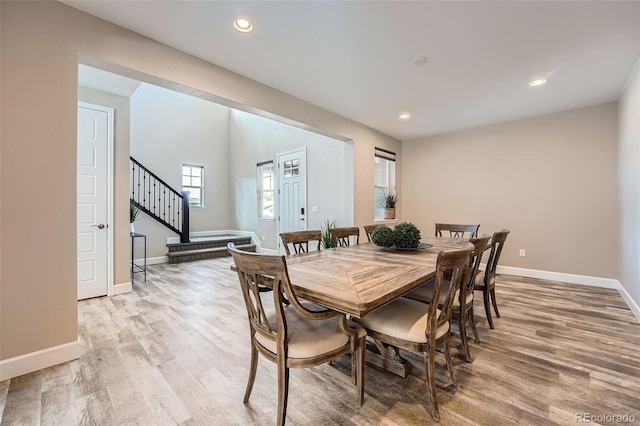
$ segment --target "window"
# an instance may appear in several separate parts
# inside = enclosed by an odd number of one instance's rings
[[[289,160],[284,162],[283,166],[284,172],[284,178],[297,177],[299,176],[299,168],[300,160],[298,159],[292,159],[294,160]]]
[[[374,165],[374,215],[375,219],[384,219],[385,215],[384,204],[385,195],[391,193],[396,194],[396,179],[395,166],[396,154],[379,148],[375,148]]]
[[[195,165],[182,165],[182,191],[189,191],[189,203],[190,207],[204,207],[204,167]]]
[[[275,197],[274,186],[275,180],[274,169],[274,165],[273,161],[268,161],[257,164],[257,192],[258,218],[266,220],[274,220],[274,205]]]

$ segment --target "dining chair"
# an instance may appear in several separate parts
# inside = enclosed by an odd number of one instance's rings
[[[259,354],[277,364],[278,390],[277,424],[284,425],[286,418],[290,368],[304,368],[319,365],[338,358],[346,354],[351,354],[352,380],[356,386],[358,403],[362,405],[364,394],[364,372],[366,337],[365,329],[356,324],[347,322],[346,315],[329,309],[317,310],[310,310],[301,304],[292,288],[289,278],[285,256],[257,254],[238,250],[232,242],[227,247],[233,258],[246,308],[250,327],[251,349],[251,363],[244,401],[248,402],[255,380]],[[257,284],[266,278],[273,283],[273,306],[267,305],[270,309],[265,308],[265,301],[260,296]],[[283,292],[291,303],[288,307],[283,303]]]
[[[330,230],[330,232],[333,241],[334,247],[338,247],[349,246],[351,242],[351,237],[355,237],[355,244],[359,244],[359,237],[360,231],[358,227],[343,227],[339,228],[334,228]]]
[[[453,238],[477,238],[478,232],[480,225],[449,224],[439,223],[435,223],[435,237],[442,237],[443,231],[448,232],[448,237]],[[447,236],[446,232],[444,236]]]
[[[372,242],[371,235],[375,229],[379,226],[381,226],[377,224],[372,224],[374,225],[367,225],[363,226],[365,233],[367,237],[368,242]]]
[[[471,362],[471,359],[466,330],[467,324],[470,324],[476,342],[480,342],[476,327],[473,306],[474,308],[474,293],[475,279],[485,250],[490,246],[489,243],[491,236],[487,235],[479,238],[473,238],[469,241],[475,246],[471,253],[469,266],[459,290],[454,295],[452,311],[458,318],[458,326],[461,338],[461,342],[465,353],[465,358],[467,362]],[[415,290],[405,295],[405,297],[425,303],[429,303],[433,299],[434,285],[435,280],[431,280],[426,283]],[[450,283],[446,275],[440,291],[439,305],[444,304]]]
[[[496,270],[504,244],[510,231],[506,229],[501,230],[503,231],[495,232],[492,237],[492,241],[489,247],[491,251],[484,271],[477,274],[475,278],[475,291],[483,291],[483,298],[486,316],[491,329],[494,329],[494,326],[491,311],[489,304],[490,299],[498,319],[500,316],[497,306],[495,292],[495,284]]]
[[[353,319],[366,329],[369,336],[385,344],[411,351],[424,352],[426,379],[426,394],[431,416],[438,422],[440,418],[436,396],[435,369],[435,350],[437,346],[443,346],[447,367],[453,387],[457,386],[450,351],[450,324],[454,295],[459,288],[468,266],[471,249],[440,251],[437,259],[433,297],[429,304],[406,298],[399,298],[388,304],[371,312],[360,319]],[[450,275],[450,284],[444,296],[444,302],[440,307],[438,303],[445,275]]]
[[[317,242],[315,249],[317,251],[321,250],[321,245],[322,235],[320,230],[304,230],[302,231],[296,231],[280,233],[280,237],[283,243],[287,255],[291,255],[290,248],[290,244],[296,254],[309,252],[309,242]]]

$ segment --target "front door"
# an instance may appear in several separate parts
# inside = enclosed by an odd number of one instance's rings
[[[280,154],[278,156],[279,207],[279,224],[278,222],[279,233],[293,231],[303,230],[307,229],[306,218],[306,148],[298,151]]]
[[[78,108],[77,171],[77,272],[78,300],[107,295],[108,291],[108,203],[108,161],[110,126],[110,111],[106,108],[79,103]]]

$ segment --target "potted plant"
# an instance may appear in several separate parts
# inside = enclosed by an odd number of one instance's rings
[[[392,229],[384,225],[378,226],[373,232],[371,237],[373,243],[380,247],[397,249],[402,250],[411,250],[419,248],[420,244],[421,234],[418,228],[413,224],[409,222],[401,222]]]
[[[385,209],[385,219],[395,219],[395,212],[396,204],[398,201],[398,195],[389,192],[384,194],[384,197],[381,203],[381,207]]]
[[[394,236],[394,242],[396,247],[400,249],[414,249],[419,247],[421,236],[419,229],[411,222],[402,222],[395,226],[393,230]]]
[[[394,233],[392,229],[385,225],[381,225],[376,228],[373,232],[371,236],[372,242],[378,246],[383,247],[390,247],[394,246],[395,242]]]
[[[138,206],[134,201],[133,199],[130,199],[130,233],[134,233],[135,232],[134,225],[134,221],[137,219],[141,212],[141,210]]]
[[[331,229],[336,228],[337,226],[337,221],[335,220],[330,221],[326,218],[324,225],[321,229],[321,238],[322,248],[326,249],[334,247],[334,244],[331,233]]]

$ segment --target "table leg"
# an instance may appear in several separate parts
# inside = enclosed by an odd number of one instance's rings
[[[405,377],[411,372],[411,364],[405,359],[400,356],[397,348],[374,339],[367,339],[367,348],[366,361],[369,363],[391,372],[401,377]]]

